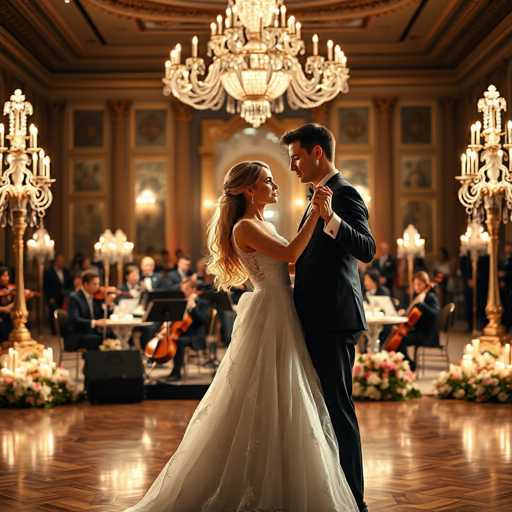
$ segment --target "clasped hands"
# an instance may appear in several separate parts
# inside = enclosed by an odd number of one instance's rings
[[[319,186],[315,188],[312,200],[312,204],[313,212],[318,214],[326,223],[330,220],[333,214],[332,205],[332,190],[325,186]]]

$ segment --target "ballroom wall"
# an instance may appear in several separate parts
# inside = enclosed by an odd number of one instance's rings
[[[56,242],[57,250],[70,258],[76,250],[92,250],[92,243],[106,227],[123,229],[137,244],[137,253],[143,253],[151,244],[156,251],[165,247],[173,251],[179,246],[197,259],[204,250],[204,229],[211,211],[211,200],[219,191],[218,178],[205,177],[206,123],[216,121],[234,133],[248,127],[222,112],[198,112],[162,96],[159,77],[154,76],[136,81],[115,75],[98,78],[68,77],[55,88],[47,86],[26,72],[18,73],[16,63],[0,61],[0,99],[2,104],[16,87],[21,87],[33,104],[41,142],[51,156],[54,184],[54,201],[44,222]],[[445,246],[455,255],[458,250],[458,238],[464,229],[465,214],[457,199],[458,183],[452,178],[459,172],[459,156],[468,141],[469,124],[477,119],[476,102],[490,83],[494,83],[510,104],[512,100],[512,64],[509,58],[498,63],[492,71],[467,77],[459,83],[442,81],[434,71],[429,75],[404,74],[384,76],[377,72],[374,78],[354,73],[349,94],[313,111],[287,112],[275,118],[274,132],[281,126],[291,127],[299,121],[312,119],[329,125],[338,139],[336,162],[361,189],[369,201],[372,225],[378,240],[393,242],[401,233],[405,222],[416,219],[432,256]],[[136,203],[146,184],[156,194],[156,209],[152,210]],[[12,259],[6,231],[1,230],[0,247],[7,263]],[[295,189],[290,197],[298,204],[304,197],[304,189]],[[294,228],[291,224],[286,229],[291,235]],[[251,158],[259,157],[257,147]],[[511,239],[511,231],[507,228],[506,236]]]

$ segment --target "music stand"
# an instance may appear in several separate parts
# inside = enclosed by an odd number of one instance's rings
[[[145,309],[151,302],[155,300],[166,299],[184,299],[184,294],[179,290],[172,290],[156,289],[158,290],[147,291],[144,295],[142,301]]]

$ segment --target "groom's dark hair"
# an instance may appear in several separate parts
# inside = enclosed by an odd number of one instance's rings
[[[294,142],[299,141],[301,147],[307,150],[310,154],[314,146],[318,145],[322,148],[327,159],[332,163],[335,143],[334,137],[331,131],[322,125],[312,123],[308,123],[294,130],[289,131],[284,134],[281,139],[281,143],[284,145],[288,145]]]

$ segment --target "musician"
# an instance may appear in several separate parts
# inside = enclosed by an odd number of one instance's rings
[[[54,317],[54,311],[63,307],[65,296],[70,293],[73,288],[71,273],[65,266],[64,255],[58,254],[51,265],[45,270],[43,278],[43,290],[48,309],[50,327],[53,334],[55,334]]]
[[[69,316],[69,324],[64,335],[64,340],[66,349],[71,351],[80,348],[85,348],[88,350],[97,350],[102,341],[102,330],[106,323],[104,306],[106,309],[106,316],[109,317],[112,311],[115,294],[107,294],[104,302],[95,299],[94,297],[100,289],[100,279],[97,273],[89,271],[85,271],[82,275],[82,288],[77,292],[72,293],[69,298],[68,314]],[[108,337],[113,337],[109,332]]]
[[[190,346],[195,350],[200,350],[206,348],[206,338],[209,313],[210,308],[208,302],[199,297],[197,290],[197,283],[192,278],[186,278],[180,284],[180,288],[187,301],[186,313],[192,318],[192,323],[185,333],[179,338],[177,352],[174,358],[174,366],[168,380],[173,381],[177,381],[181,379],[181,371],[183,364],[185,347]]]
[[[0,342],[7,341],[12,330],[13,326],[11,315],[14,305],[14,297],[13,288],[10,282],[9,268],[2,266],[0,268]]]
[[[187,256],[182,255],[178,260],[176,269],[171,271],[167,275],[163,280],[161,284],[161,288],[167,290],[176,291],[180,289],[181,282],[191,276],[191,258]]]
[[[147,291],[149,292],[160,288],[161,282],[161,278],[160,274],[155,273],[155,261],[151,256],[146,256],[142,258],[140,265],[141,275],[140,284],[143,292]]]
[[[382,284],[381,277],[380,273],[374,269],[370,269],[365,272],[363,280],[364,284],[364,296],[367,301],[369,296],[390,296],[390,291],[386,286]]]
[[[432,284],[429,276],[425,271],[415,272],[413,279],[413,286],[414,294],[413,299],[406,310],[400,310],[398,314],[405,314],[409,315],[414,307],[419,308],[422,314],[417,322],[403,339],[398,351],[403,353],[411,368],[414,371],[416,367],[416,351],[418,346],[428,346],[432,347],[439,346],[439,336],[438,319],[440,312],[440,307],[437,295],[432,288]],[[413,361],[408,355],[407,349],[410,345],[415,347],[415,356]]]
[[[129,294],[133,298],[140,298],[141,294],[142,288],[140,281],[140,276],[139,269],[134,265],[128,265],[125,270],[125,277],[123,285],[121,287],[121,291]]]

